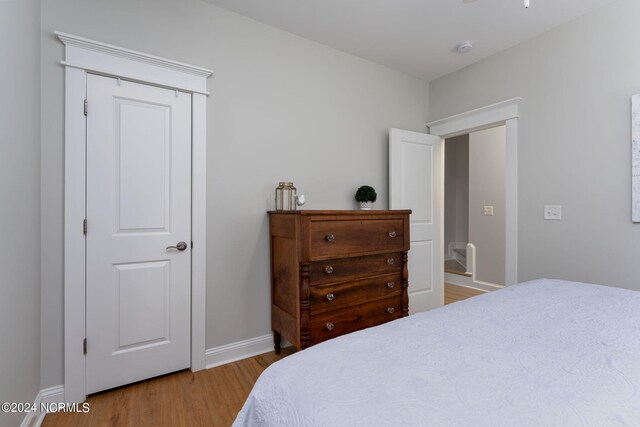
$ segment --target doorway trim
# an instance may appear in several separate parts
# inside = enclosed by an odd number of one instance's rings
[[[505,165],[505,285],[512,285],[518,283],[518,203],[517,190],[518,174],[517,165],[519,105],[523,98],[517,97],[483,107],[427,123],[426,125],[432,134],[437,135],[444,139],[505,124],[506,130]],[[441,229],[444,230],[444,218],[441,218]]]
[[[81,402],[85,400],[85,355],[83,351],[83,342],[85,338],[86,242],[83,227],[86,216],[86,126],[85,106],[87,73],[91,73],[191,93],[192,99],[192,239],[193,245],[191,267],[191,371],[205,370],[206,278],[206,113],[207,79],[213,74],[210,70],[57,31],[54,33],[65,46],[65,59],[60,62],[65,68],[65,104],[64,251],[64,394],[66,403]]]

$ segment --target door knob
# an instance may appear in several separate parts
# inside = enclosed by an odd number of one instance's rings
[[[179,251],[184,251],[187,247],[187,243],[183,241],[179,241],[176,246],[169,246],[166,248],[167,250],[172,249],[176,249]]]

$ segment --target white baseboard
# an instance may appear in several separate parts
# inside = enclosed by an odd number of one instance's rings
[[[273,351],[273,334],[269,334],[249,339],[213,348],[206,350],[206,367],[207,369],[244,359],[268,352]],[[60,385],[41,390],[36,397],[34,401],[35,405],[40,408],[41,403],[51,404],[54,403],[64,403],[64,386]],[[46,414],[38,411],[27,413],[20,426],[21,427],[40,427]],[[290,345],[287,341],[283,339],[282,346],[283,348]]]
[[[61,385],[56,386],[41,390],[40,395],[41,393],[42,403],[64,403],[64,387],[65,386]]]
[[[473,281],[471,277],[445,272],[444,275],[444,282],[447,283],[462,286],[472,287]]]
[[[40,390],[34,401],[35,406],[39,409],[42,404],[64,403],[64,387],[60,385]],[[39,410],[27,413],[21,424],[21,427],[40,427],[47,412],[40,412]]]
[[[44,417],[41,413],[37,412],[28,412],[25,416],[21,424],[20,423],[20,427],[38,427],[41,425],[42,421],[40,417],[44,418]],[[36,397],[36,401],[37,403],[37,399]],[[39,405],[39,403],[36,404]]]
[[[269,334],[261,336],[225,345],[206,350],[206,367],[207,369],[244,359],[268,352],[273,351],[273,334]]]
[[[462,286],[484,291],[492,291],[504,288],[504,286],[487,282],[479,281],[474,281],[472,277],[466,276],[450,273],[445,272],[444,278],[444,282],[455,285]]]

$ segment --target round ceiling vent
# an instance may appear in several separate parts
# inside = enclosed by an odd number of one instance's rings
[[[460,44],[456,47],[456,51],[459,53],[465,53],[471,51],[473,48],[473,43],[470,41],[466,41]]]

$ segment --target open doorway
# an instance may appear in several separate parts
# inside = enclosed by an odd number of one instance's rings
[[[506,221],[506,126],[498,126],[445,139],[444,184],[444,255],[445,283],[472,287],[487,290],[505,286]]]

